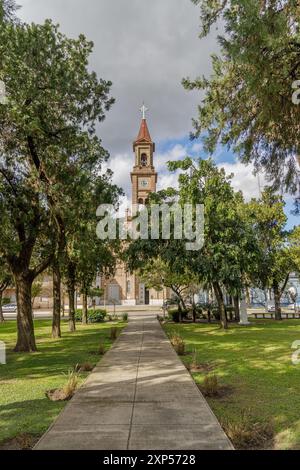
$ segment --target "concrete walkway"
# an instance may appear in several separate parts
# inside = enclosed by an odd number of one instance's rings
[[[189,374],[174,351],[154,315],[143,312],[131,314],[129,323],[113,347],[104,357],[88,378],[84,386],[79,389],[51,427],[34,448],[40,450],[56,449],[123,450],[169,450],[232,449],[231,444],[221,428],[217,420]]]

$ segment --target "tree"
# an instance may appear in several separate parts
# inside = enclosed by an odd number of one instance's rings
[[[84,302],[83,311],[83,322],[85,322],[87,311],[86,307],[88,292],[92,285],[97,273],[101,273],[105,269],[113,272],[115,266],[116,258],[113,252],[113,247],[117,245],[107,240],[101,240],[97,238],[96,233],[97,220],[96,215],[97,207],[102,204],[117,204],[119,194],[121,194],[121,190],[116,186],[111,183],[111,171],[99,176],[96,169],[86,174],[84,183],[78,194],[78,188],[74,187],[72,202],[69,203],[65,216],[66,242],[63,254],[63,271],[67,286],[69,302],[69,321],[70,331],[75,331],[75,311],[74,298],[76,286],[80,288],[83,294]]]
[[[171,204],[175,202],[182,207],[187,204],[204,206],[204,245],[200,250],[188,251],[185,246],[186,240],[178,240],[171,236],[169,240],[136,240],[129,247],[129,258],[136,268],[147,258],[155,259],[159,256],[166,265],[170,273],[183,281],[179,280],[180,285],[211,285],[217,301],[220,314],[222,327],[227,329],[227,320],[224,299],[224,292],[225,288],[234,286],[241,289],[243,285],[243,276],[249,266],[250,260],[253,255],[253,240],[249,226],[246,226],[240,210],[242,199],[240,193],[235,193],[230,183],[230,178],[225,175],[224,169],[218,169],[212,160],[200,160],[195,161],[189,158],[181,161],[169,162],[170,171],[181,170],[179,177],[179,190],[170,189],[151,195],[151,202]],[[175,222],[172,218],[173,230]]]
[[[171,170],[181,169],[183,173],[179,176],[179,204],[202,204],[204,208],[204,247],[200,250],[191,252],[186,254],[187,268],[197,277],[200,284],[204,283],[212,286],[219,309],[222,328],[227,329],[227,319],[224,298],[224,289],[234,289],[239,293],[245,285],[245,274],[255,253],[255,248],[250,228],[246,225],[241,212],[241,207],[243,202],[241,194],[234,191],[231,184],[232,175],[226,176],[224,169],[218,169],[211,159],[194,161],[188,158],[182,161],[168,163]]]
[[[70,201],[75,195],[70,192],[77,187],[77,202],[84,183],[86,173],[99,171],[102,163],[108,156],[95,132],[96,122],[103,120],[113,101],[109,94],[111,83],[97,78],[88,68],[88,58],[92,50],[92,44],[81,35],[76,39],[69,39],[58,31],[58,27],[47,21],[42,25],[6,24],[0,27],[0,68],[3,75],[8,95],[8,102],[0,108],[0,204],[4,222],[0,229],[0,250],[9,264],[16,283],[18,310],[18,336],[15,351],[36,351],[31,310],[31,287],[33,280],[51,264],[56,253],[61,251],[66,242],[65,224],[63,216]],[[33,263],[33,254],[38,263]]]
[[[194,280],[191,272],[186,269],[185,272],[180,273],[176,272],[164,261],[160,257],[149,260],[149,262],[144,264],[139,270],[139,278],[145,283],[148,288],[153,288],[156,290],[162,290],[164,286],[170,288],[173,292],[175,296],[179,301],[179,309],[180,313],[187,310],[186,301],[188,295],[191,294],[191,288]]]
[[[20,8],[19,5],[16,4],[15,0],[0,0],[0,23],[3,22],[17,22],[19,21],[16,15],[16,11]]]
[[[199,109],[199,115],[194,121],[194,136],[198,136],[204,131],[206,148],[211,152],[215,149],[218,142],[232,147],[240,156],[243,162],[254,162],[257,169],[264,168],[275,190],[281,187],[298,197],[299,185],[299,174],[295,157],[300,156],[300,108],[292,102],[293,82],[299,78],[300,59],[299,2],[292,0],[284,1],[230,0],[191,0],[196,4],[200,5],[202,26],[201,36],[208,34],[212,25],[220,20],[224,25],[224,33],[219,36],[220,54],[212,56],[213,71],[210,78],[184,79],[183,84],[188,89],[203,90],[205,94]]]
[[[263,290],[272,288],[274,294],[275,308],[275,318],[280,321],[281,317],[280,300],[287,285],[290,273],[293,269],[293,265],[287,242],[287,233],[285,229],[287,218],[284,212],[284,202],[281,196],[273,193],[272,189],[265,189],[259,200],[253,199],[245,206],[246,215],[252,222],[259,252],[256,265],[252,272],[252,282]]]

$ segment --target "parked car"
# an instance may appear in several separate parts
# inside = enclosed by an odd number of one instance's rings
[[[6,304],[2,306],[2,310],[4,313],[15,312],[17,311],[17,304],[11,303],[10,304]]]

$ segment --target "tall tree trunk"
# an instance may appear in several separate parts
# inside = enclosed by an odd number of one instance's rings
[[[3,290],[0,290],[0,323],[4,322],[4,318],[2,308],[2,302],[3,294]]]
[[[69,329],[71,332],[75,331],[76,327],[75,322],[75,267],[73,263],[69,263],[68,268],[68,276],[67,285],[68,289],[69,311]]]
[[[55,260],[52,265],[53,273],[53,309],[52,332],[52,338],[57,338],[61,337],[61,282],[60,269],[57,260]]]
[[[211,323],[211,310],[209,309],[207,309],[208,321],[208,323]]]
[[[87,324],[88,320],[88,304],[87,306],[88,300],[87,289],[85,288],[83,288],[82,293],[82,303],[83,301],[82,308],[82,322],[83,324]]]
[[[274,280],[273,283],[274,302],[275,306],[275,319],[278,320],[282,320],[281,310],[280,303],[281,295],[279,286],[278,282]]]
[[[233,304],[234,308],[235,316],[236,321],[240,321],[240,314],[239,301],[239,297],[238,295],[234,295],[233,298]]]
[[[220,319],[221,325],[223,329],[227,329],[228,327],[226,312],[223,295],[221,288],[218,282],[214,282],[213,285],[214,290],[216,298],[218,304],[218,308],[220,313]]]
[[[61,295],[62,303],[62,317],[65,317],[65,290],[63,287]]]
[[[33,279],[32,276],[24,276],[23,274],[15,276],[16,289],[17,305],[18,312],[17,313],[17,342],[14,351],[17,352],[35,352],[37,349],[35,341],[31,299],[31,291]]]

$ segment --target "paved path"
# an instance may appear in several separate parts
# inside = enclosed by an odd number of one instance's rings
[[[41,439],[35,448],[42,449],[136,450],[221,449],[232,449],[231,445],[212,412],[187,371],[177,356],[155,317],[144,313],[131,315],[129,323],[113,347],[104,357],[88,378],[84,386],[80,388],[45,435]]]

